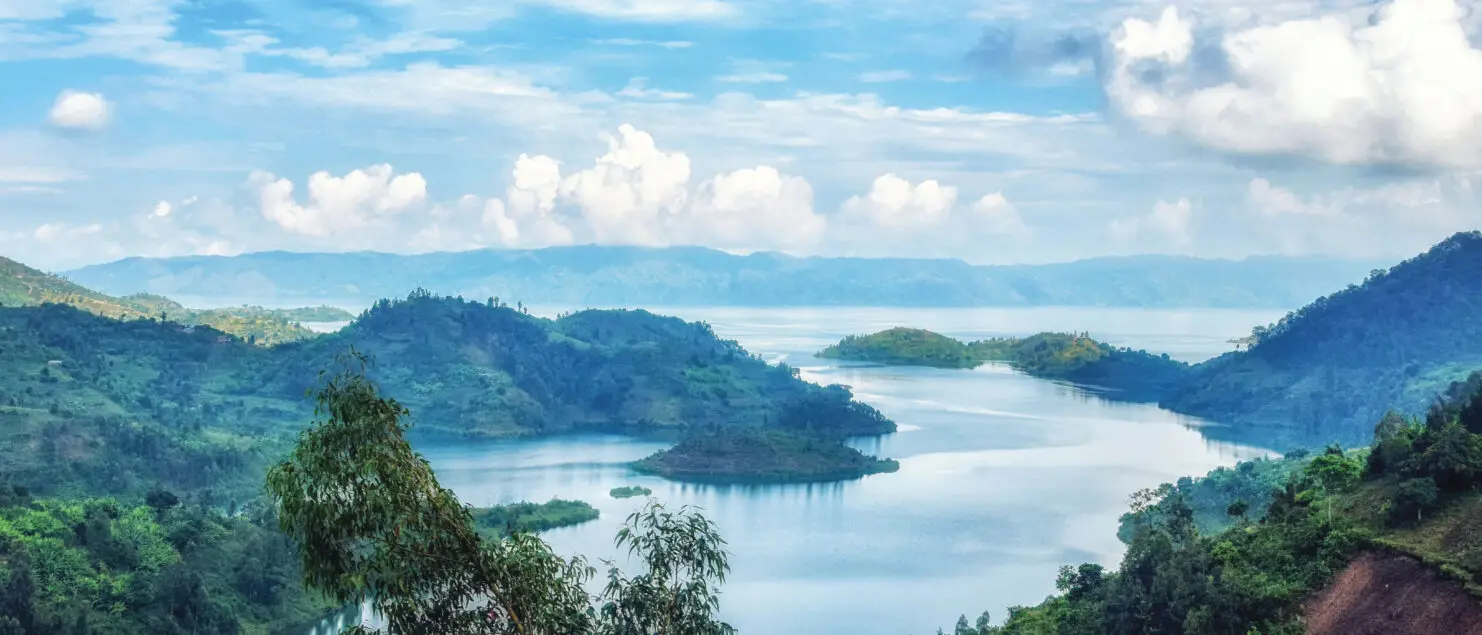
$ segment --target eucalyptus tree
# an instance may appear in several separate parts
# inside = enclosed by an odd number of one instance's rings
[[[383,632],[361,624],[352,632],[403,635],[728,635],[735,630],[717,619],[720,586],[729,570],[724,544],[714,524],[689,507],[672,511],[653,501],[630,516],[615,542],[640,561],[639,573],[629,578],[610,560],[606,587],[595,596],[585,586],[597,572],[583,557],[563,558],[535,535],[520,533],[500,537],[480,533],[467,506],[440,484],[429,464],[406,440],[408,410],[393,399],[382,396],[365,374],[366,358],[352,350],[347,369],[332,375],[322,373],[313,423],[301,435],[294,453],[268,471],[267,486],[276,504],[280,528],[297,543],[306,585],[341,603],[369,602],[386,624]]]

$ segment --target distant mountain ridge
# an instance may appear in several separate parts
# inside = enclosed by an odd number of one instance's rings
[[[485,250],[404,255],[369,252],[327,253],[260,252],[231,257],[199,256],[161,259],[131,258],[67,272],[69,278],[90,287],[118,295],[144,293],[205,298],[263,297],[367,300],[400,296],[415,288],[476,298],[495,297],[532,303],[590,306],[920,306],[943,307],[994,306],[1122,306],[1244,308],[1290,308],[1359,280],[1388,262],[1324,258],[1254,257],[1239,261],[1172,256],[1111,257],[1043,265],[975,266],[959,260],[938,259],[797,257],[770,252],[741,256],[699,247],[645,248],[589,245],[528,250]]]

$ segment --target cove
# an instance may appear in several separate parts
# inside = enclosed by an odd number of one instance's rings
[[[1029,334],[1045,330],[1088,331],[1097,339],[1197,362],[1232,348],[1227,341],[1282,315],[1275,311],[1087,309],[725,309],[679,307],[652,311],[710,323],[717,333],[774,362],[791,363],[811,382],[845,384],[900,425],[897,434],[853,441],[862,450],[900,460],[901,471],[847,482],[805,485],[701,485],[672,482],[631,472],[627,464],[665,446],[661,443],[607,435],[586,435],[513,442],[423,442],[418,445],[445,484],[469,504],[479,506],[558,497],[588,501],[603,512],[600,520],[543,534],[559,553],[621,560],[611,543],[625,515],[642,505],[643,498],[616,500],[607,494],[614,486],[643,485],[665,504],[699,506],[719,525],[732,555],[732,575],[723,589],[722,614],[745,635],[929,635],[964,614],[990,610],[999,621],[1009,605],[1036,603],[1052,592],[1058,566],[1091,561],[1114,567],[1124,548],[1114,534],[1131,492],[1269,452],[1265,448],[1222,441],[1218,424],[1188,418],[1147,405],[1110,402],[1076,386],[1034,379],[996,365],[960,370],[867,366],[817,359],[813,353],[844,336],[898,326],[922,327],[963,339]],[[552,315],[569,306],[532,311]]]

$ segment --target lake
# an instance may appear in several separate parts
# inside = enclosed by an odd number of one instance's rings
[[[668,505],[698,505],[718,525],[729,544],[733,571],[722,596],[722,615],[745,635],[928,635],[988,609],[1000,623],[1009,605],[1037,603],[1052,592],[1058,566],[1089,561],[1115,567],[1124,549],[1114,534],[1129,493],[1265,453],[1264,449],[1218,441],[1201,430],[1211,424],[1144,405],[1108,402],[1070,385],[1029,378],[996,364],[969,371],[865,366],[814,358],[813,353],[844,336],[909,325],[968,339],[1058,331],[1085,331],[1097,339],[1197,362],[1232,349],[1228,341],[1282,316],[1280,311],[1165,310],[1062,308],[1004,309],[723,309],[673,308],[652,311],[710,323],[716,332],[773,361],[798,366],[809,381],[845,384],[900,425],[896,435],[855,441],[862,450],[900,460],[901,471],[843,483],[787,486],[708,486],[676,483],[632,473],[625,465],[665,446],[621,437],[594,435],[526,441],[420,445],[444,483],[468,503],[480,506],[557,497],[588,501],[602,512],[600,520],[543,534],[559,553],[614,558],[613,537],[626,515],[643,504],[643,499],[614,500],[607,490],[622,485],[643,485]],[[532,312],[549,316],[566,308],[548,306]]]

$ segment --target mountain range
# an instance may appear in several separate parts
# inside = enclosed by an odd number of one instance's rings
[[[1389,262],[1311,257],[1254,257],[1236,261],[1173,256],[1110,257],[1043,265],[975,266],[959,260],[798,257],[775,253],[739,255],[697,247],[650,248],[609,246],[574,246],[527,250],[484,250],[406,255],[366,252],[334,253],[259,252],[235,256],[196,256],[158,259],[131,258],[65,272],[70,280],[115,295],[146,293],[206,299],[271,298],[286,300],[330,298],[368,302],[421,287],[437,293],[565,306],[1069,306],[1291,308],[1363,278]]]

